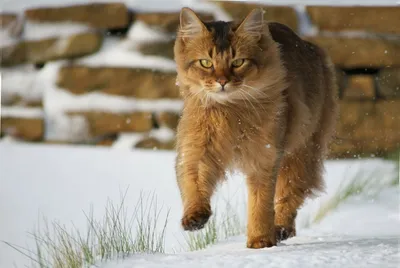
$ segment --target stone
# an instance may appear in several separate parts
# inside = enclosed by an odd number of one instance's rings
[[[28,62],[31,63],[40,63],[53,60],[74,58],[91,54],[99,50],[101,46],[103,38],[101,34],[97,33],[82,33],[67,37],[53,38],[38,40],[25,40],[10,46],[0,48],[2,56],[1,62],[1,66],[10,66]]]
[[[175,150],[175,145],[176,143],[175,138],[174,140],[166,141],[168,142],[163,142],[162,145],[161,149],[166,150]]]
[[[20,37],[21,34],[24,28],[24,22],[23,18],[18,16],[18,14],[10,13],[0,13],[0,32],[1,30],[4,37],[7,36],[11,39]]]
[[[180,119],[180,115],[176,113],[170,112],[161,112],[157,114],[156,113],[155,118],[156,124],[160,127],[165,127],[169,128],[173,130],[176,130]]]
[[[158,140],[152,137],[147,137],[137,142],[134,146],[134,148],[147,149],[161,149],[161,142]]]
[[[378,93],[379,97],[386,98],[399,98],[400,96],[400,68],[384,68],[379,71],[377,78],[378,89]]]
[[[375,99],[376,96],[375,91],[375,80],[374,76],[370,75],[351,75],[347,77],[347,83],[346,87],[344,91],[344,96],[342,96],[346,99],[371,99],[369,100]]]
[[[43,140],[44,134],[44,122],[43,118],[6,117],[1,117],[1,133],[2,135],[6,134],[23,140],[30,141],[39,141]]]
[[[150,42],[146,42],[141,44],[137,46],[138,51],[142,53],[143,55],[147,55],[165,57],[165,58],[174,59],[174,49],[173,51],[175,40],[171,40],[171,41],[164,42],[160,41]]]
[[[91,4],[87,4],[58,7],[32,8],[25,11],[25,15],[26,19],[31,21],[51,23],[56,22],[72,22],[85,24],[97,28],[105,29],[122,28],[126,27],[131,23],[129,12],[125,4],[121,3],[95,3]]]
[[[389,7],[379,6],[373,6],[369,7],[365,6],[349,7],[317,6],[308,6],[306,9],[312,23],[318,26],[319,30],[330,31],[363,31],[380,33],[399,34],[400,32],[400,7],[398,6]]]
[[[152,115],[150,112],[143,112],[121,113],[122,114],[117,113],[82,111],[83,112],[69,112],[68,114],[71,116],[83,116],[86,120],[88,122],[89,134],[92,137],[96,137],[114,134],[124,132],[146,132],[151,130],[153,126]]]
[[[155,138],[151,137],[145,137],[134,145],[134,148],[144,149],[159,150],[174,150],[175,144],[175,140],[168,141],[166,142],[162,142]]]
[[[356,155],[371,155],[369,154],[379,155],[400,149],[400,100],[390,100],[368,101],[361,102],[357,101],[346,101],[344,100],[340,102],[340,114],[336,129],[336,138],[330,147],[330,158],[339,157],[353,157]]]
[[[180,12],[169,12],[162,13],[164,12],[155,13],[135,13],[135,20],[140,21],[144,23],[151,28],[161,31],[169,33],[176,33],[179,24]],[[195,13],[204,21],[209,21],[214,20],[214,16],[211,14],[200,12]]]
[[[18,19],[18,15],[13,13],[0,13],[0,28],[5,28],[12,24],[16,23],[17,19]]]
[[[42,99],[29,99],[17,94],[9,94],[3,95],[2,93],[1,98],[1,105],[7,106],[11,106],[30,107],[43,107],[43,104]]]
[[[105,67],[91,67],[72,65],[62,67],[58,75],[57,85],[75,94],[83,94],[95,91],[115,95],[119,95],[131,97],[151,99],[164,98],[170,98],[174,99],[179,98],[179,89],[176,85],[176,72],[153,71],[148,69],[133,68]]]
[[[261,8],[265,11],[264,15],[265,21],[278,22],[286,25],[296,32],[298,32],[298,20],[297,15],[295,9],[289,6],[267,5],[252,3],[248,3],[236,1],[210,1],[217,4],[223,8],[232,18],[234,20],[240,21],[246,17],[252,9],[257,8]]]
[[[379,68],[391,66],[400,66],[400,39],[367,38],[359,38],[357,37],[351,38],[335,36],[305,36],[304,39],[313,43],[325,49],[331,58],[334,64],[341,68]]]

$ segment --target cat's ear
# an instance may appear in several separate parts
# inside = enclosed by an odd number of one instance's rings
[[[264,18],[263,14],[264,12],[261,8],[257,8],[252,10],[240,24],[238,27],[235,32],[240,33],[244,33],[256,36],[260,36],[263,34],[264,28]]]
[[[205,25],[195,13],[194,11],[189,8],[185,7],[181,9],[180,16],[180,20],[179,33],[180,37],[185,38],[189,38],[197,35],[201,33],[206,29]]]

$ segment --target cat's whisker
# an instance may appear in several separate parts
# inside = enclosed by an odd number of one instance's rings
[[[254,96],[248,92],[242,89],[242,90],[250,96],[256,101],[258,102],[258,99]],[[265,109],[262,105],[260,106],[262,110],[266,113],[266,110]],[[256,89],[249,86],[246,87],[248,87],[254,89]],[[265,92],[264,94],[266,95]],[[243,85],[245,86],[247,85]]]
[[[244,92],[254,100],[257,101],[257,98],[248,92],[243,89],[240,89]]]
[[[268,95],[264,92],[257,88],[249,86],[249,85],[244,84],[242,85],[253,90],[259,94],[264,97],[267,97],[268,99]]]
[[[206,92],[204,96],[205,96],[205,107],[208,107],[208,103],[210,98],[210,96],[209,92]]]
[[[243,100],[247,100],[254,110],[255,113],[261,122],[261,117],[259,113],[256,108],[251,101],[252,100],[249,100],[247,96],[243,94],[245,93],[251,96],[251,94],[250,94],[244,90],[242,89],[240,89],[240,92],[244,95],[242,95],[245,99]]]

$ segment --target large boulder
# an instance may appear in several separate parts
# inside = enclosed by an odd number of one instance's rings
[[[76,66],[72,65],[70,66],[65,66],[61,68],[58,76],[57,85],[75,94],[83,94],[91,92],[100,92],[108,94],[140,98],[154,99],[159,98],[179,98],[179,89],[176,85],[176,72],[171,72],[153,71],[148,69],[115,67],[98,67]]]
[[[335,64],[343,68],[380,68],[390,66],[400,66],[400,39],[368,38],[333,36],[307,36],[303,38],[321,47],[327,51],[333,62]]]
[[[25,16],[27,20],[38,22],[45,22],[49,23],[58,22],[71,22],[80,23],[92,26],[96,28],[108,29],[128,27],[130,20],[129,11],[124,3],[93,3],[91,4],[87,4],[58,7],[48,7],[27,9],[25,12]]]
[[[74,58],[91,54],[99,50],[101,46],[103,38],[101,34],[93,32],[86,33],[81,33],[66,37],[57,37],[40,40],[23,40],[15,44],[0,48],[1,56],[2,54],[1,62],[1,66],[10,66],[28,62],[31,63],[41,63],[53,60]]]
[[[307,12],[311,20],[320,30],[333,31],[344,31],[348,30],[357,31],[361,31],[396,34],[400,34],[400,7],[398,6],[387,7],[383,6],[377,6],[369,7],[365,6],[349,7],[317,6],[307,6]]]

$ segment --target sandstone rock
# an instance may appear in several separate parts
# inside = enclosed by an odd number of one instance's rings
[[[144,23],[154,29],[170,33],[175,33],[178,27],[179,23],[179,18],[180,12],[173,12],[171,13],[139,13],[135,14],[135,19]],[[203,21],[209,21],[214,19],[214,15],[200,12],[196,12]]]
[[[318,36],[309,36],[303,38],[315,44],[320,46],[328,52],[334,64],[338,65],[338,67],[351,68],[378,68],[390,66],[400,66],[400,39],[393,39],[391,40],[379,38],[355,38]]]
[[[173,140],[166,142],[162,143],[162,145],[161,149],[168,150],[174,150],[175,148],[175,140]]]
[[[76,94],[82,94],[94,91],[101,92],[109,94],[151,99],[160,98],[179,98],[179,88],[175,85],[176,81],[176,72],[170,72],[152,71],[147,69],[131,68],[117,68],[74,66],[65,66],[60,69],[58,77],[57,84],[60,87],[68,90]]]
[[[23,30],[24,26],[24,20],[16,14],[12,13],[0,13],[0,30],[3,32],[2,35],[7,36],[11,38],[18,38],[21,34]]]
[[[75,115],[83,116],[87,120],[89,128],[89,133],[91,137],[95,137],[113,134],[123,132],[145,132],[150,131],[153,125],[152,122],[152,114],[148,112],[136,112],[120,114],[115,113],[99,112],[69,112],[68,114],[72,116],[77,116]]]
[[[0,28],[4,28],[7,27],[11,24],[15,23],[16,22],[18,17],[17,14],[9,13],[0,13]]]
[[[1,105],[10,106],[30,107],[43,107],[42,99],[28,99],[16,94],[11,94],[3,95],[2,93],[1,98]]]
[[[160,141],[156,139],[151,137],[146,137],[148,138],[145,138],[136,143],[134,147],[136,148],[145,149],[161,149],[161,143]]]
[[[346,87],[344,91],[344,98],[347,99],[368,99],[372,100],[376,97],[375,90],[375,80],[374,76],[370,75],[352,75],[347,77],[347,83]]]
[[[175,141],[173,140],[166,142],[162,142],[152,137],[145,137],[137,143],[136,143],[134,147],[137,148],[143,149],[162,150],[173,150],[175,145]]]
[[[235,20],[242,20],[246,16],[247,16],[252,9],[261,7],[265,11],[264,16],[265,20],[270,21],[279,22],[285,24],[293,30],[297,32],[298,30],[298,20],[296,12],[294,8],[287,6],[279,6],[265,5],[252,3],[248,3],[236,1],[212,1],[219,5]]]
[[[103,146],[108,147],[112,146],[115,141],[114,139],[105,139],[101,140],[97,143],[95,144],[98,146]]]
[[[352,157],[359,154],[374,154],[378,155],[382,153],[389,152],[400,148],[400,100],[392,100],[388,101],[367,101],[363,102],[351,101],[340,101],[340,117],[337,125],[336,142],[332,143],[331,148],[330,157],[341,157],[343,156]]]
[[[166,127],[172,129],[172,130],[176,130],[177,127],[179,122],[180,116],[179,114],[170,112],[162,112],[155,115],[155,120],[158,126],[162,127]]]
[[[70,6],[60,7],[36,8],[25,10],[25,17],[29,20],[39,22],[71,22],[87,24],[97,28],[109,29],[127,27],[130,22],[128,8],[122,3],[95,3],[91,4],[75,5]]]
[[[320,30],[334,31],[355,30],[382,33],[400,34],[400,7],[389,7],[377,6],[369,7],[365,6],[349,7],[339,7],[317,6],[310,6],[306,8],[312,22],[318,26]]]
[[[400,68],[387,68],[380,70],[380,71],[377,78],[378,89],[378,93],[380,97],[387,98],[396,98],[400,97]]]
[[[42,141],[44,134],[44,122],[42,118],[29,118],[7,117],[1,117],[1,133],[10,135],[14,137],[29,141]]]
[[[9,66],[29,62],[34,63],[43,62],[60,59],[73,58],[90,54],[95,52],[100,48],[102,41],[102,36],[97,33],[84,33],[78,34],[69,37],[61,38],[52,38],[35,41],[22,41],[14,45],[0,48],[2,57],[1,62],[1,66]]]
[[[174,51],[173,51],[175,40],[172,40],[168,42],[156,42],[146,43],[148,42],[139,45],[137,49],[143,54],[146,55],[158,56],[173,59],[174,57]]]

